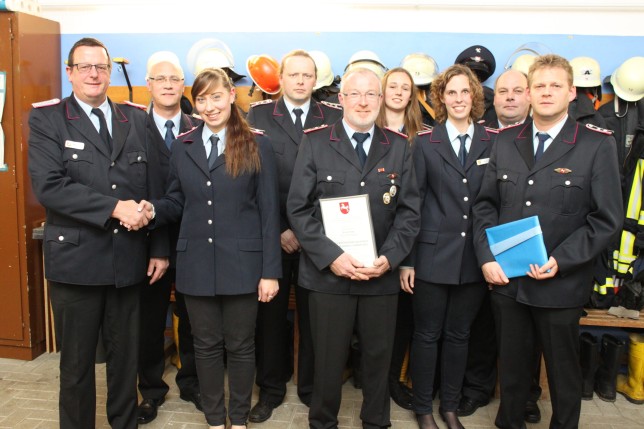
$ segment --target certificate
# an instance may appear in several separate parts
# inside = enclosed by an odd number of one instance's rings
[[[326,236],[332,240],[346,252],[363,263],[365,267],[372,267],[377,256],[371,216],[368,195],[362,195],[323,199],[319,200],[322,214],[322,218]]]

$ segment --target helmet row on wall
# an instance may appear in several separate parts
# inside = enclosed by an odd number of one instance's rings
[[[196,75],[206,67],[218,67],[226,70],[232,80],[236,81],[244,77],[235,71],[234,57],[226,44],[220,40],[208,38],[196,42],[190,49],[187,57],[189,70]],[[610,77],[610,81],[617,96],[627,101],[637,101],[644,97],[644,57],[632,57],[620,65]],[[280,91],[279,74],[279,62],[268,54],[250,56],[246,62],[246,70],[255,85],[268,94],[275,94]],[[473,70],[482,83],[493,75],[496,69],[496,61],[492,53],[485,46],[474,45],[462,51],[456,58],[455,63],[466,65]],[[424,53],[413,53],[404,57],[399,65],[410,72],[416,86],[429,85],[438,74],[439,69],[435,59]],[[599,62],[589,57],[578,57],[570,60],[573,71],[574,85],[578,87],[601,87],[601,78]],[[527,74],[530,67],[537,56],[553,52],[546,46],[533,41],[519,46],[509,57],[504,68],[518,70]],[[346,72],[356,68],[368,68],[382,78],[388,69],[375,52],[367,50],[359,50],[351,56],[344,70]],[[335,78],[329,58],[323,51],[309,51],[315,62],[317,69],[317,81],[313,89],[318,89],[332,84]]]

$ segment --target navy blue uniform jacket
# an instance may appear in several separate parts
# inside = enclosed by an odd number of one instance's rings
[[[253,174],[245,173],[234,178],[226,172],[225,153],[217,158],[213,166],[209,169],[202,137],[203,124],[190,132],[178,137],[172,144],[168,188],[164,198],[154,202],[156,213],[155,225],[164,225],[181,220],[179,236],[177,241],[176,288],[181,293],[196,296],[238,295],[256,292],[260,278],[281,278],[281,263],[279,221],[279,204],[274,154],[266,137],[257,137],[261,163],[261,171]]]

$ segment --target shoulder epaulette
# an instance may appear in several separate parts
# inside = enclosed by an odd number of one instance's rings
[[[391,132],[407,139],[409,138],[409,136],[403,133],[396,130],[394,130],[388,127],[383,127],[387,130]]]
[[[32,103],[33,108],[39,108],[56,105],[60,103],[61,101],[60,99],[56,98],[53,99],[39,102]]]
[[[330,125],[324,124],[322,125],[304,130],[303,132],[306,134],[319,130],[327,128]]]
[[[331,108],[339,110],[343,110],[342,106],[339,104],[326,101],[320,101],[320,103]]]
[[[178,137],[175,138],[179,138],[186,135],[191,133],[192,132],[196,129],[198,128],[198,126],[194,126],[194,127],[176,136]]]
[[[487,132],[497,134],[499,133],[499,129],[495,128],[488,127],[484,127]]]
[[[590,124],[586,124],[586,128],[604,134],[608,135],[612,135],[613,133],[613,131],[608,129],[605,129],[589,123]]]
[[[250,103],[249,106],[252,107],[260,105],[269,104],[273,103],[275,101],[272,99],[265,99],[267,100],[263,100]]]
[[[263,130],[250,127],[251,132],[252,132],[257,135],[263,136],[265,133],[265,131]]]
[[[190,115],[194,118],[201,120],[203,120],[201,116],[200,115],[196,113],[192,113],[192,115]]]
[[[483,125],[486,121],[484,120],[486,119],[482,119],[478,121],[477,124]]]
[[[123,101],[123,104],[131,106],[145,111],[147,110],[147,106],[140,104],[134,103],[128,100],[124,100],[126,101]]]
[[[433,128],[433,127],[424,123],[422,123],[421,126],[422,126],[422,130],[432,130]]]
[[[523,125],[523,122],[518,122],[507,126],[500,129],[499,128],[499,132],[500,132],[517,127],[518,126]]]
[[[431,134],[433,130],[433,128],[431,127],[428,129],[419,130],[417,133],[417,136],[421,136]]]

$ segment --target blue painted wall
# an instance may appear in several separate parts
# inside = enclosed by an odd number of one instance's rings
[[[609,75],[624,61],[633,56],[644,56],[644,37],[609,36],[485,34],[465,34],[418,32],[303,33],[234,33],[131,34],[87,34],[104,42],[113,56],[124,57],[129,60],[128,73],[133,86],[144,86],[147,57],[154,52],[160,50],[171,50],[178,54],[186,73],[186,85],[192,85],[193,78],[188,71],[186,59],[190,47],[199,40],[205,38],[217,38],[226,43],[234,54],[236,71],[246,75],[245,61],[250,55],[266,53],[279,60],[283,55],[293,49],[322,50],[330,57],[334,73],[341,75],[351,55],[358,50],[367,49],[376,52],[387,67],[397,67],[404,56],[413,52],[425,52],[436,60],[441,70],[452,64],[459,53],[470,45],[479,44],[489,48],[495,56],[497,64],[495,75],[486,82],[487,86],[493,86],[495,77],[502,72],[506,61],[519,46],[531,42],[537,42],[550,48],[553,52],[570,59],[579,56],[591,56],[600,62],[602,78]],[[72,91],[64,73],[64,61],[73,43],[83,36],[76,34],[64,34],[62,38],[63,97]],[[112,86],[126,86],[125,80],[117,65],[112,72]],[[244,79],[237,85],[251,85],[250,80]],[[613,92],[608,88],[604,88],[606,92]]]

